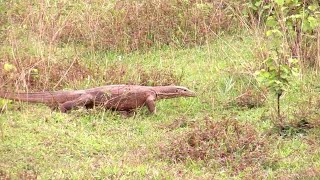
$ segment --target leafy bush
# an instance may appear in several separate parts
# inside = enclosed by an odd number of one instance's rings
[[[315,65],[320,66],[320,46],[318,42],[319,40],[320,10],[319,1],[311,0],[267,0],[269,1],[261,0],[252,0],[246,4],[247,10],[243,13],[251,18],[251,23],[256,23],[260,25],[265,26],[267,30],[266,34],[268,37],[274,35],[280,36],[276,40],[272,38],[272,44],[268,45],[278,49],[278,52],[285,57],[287,56],[299,59],[301,61],[301,65]]]

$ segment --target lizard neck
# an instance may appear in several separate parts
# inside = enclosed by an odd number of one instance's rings
[[[156,95],[156,99],[168,99],[178,97],[182,96],[180,94],[176,92],[176,88],[173,87],[175,86],[156,86],[152,88]]]

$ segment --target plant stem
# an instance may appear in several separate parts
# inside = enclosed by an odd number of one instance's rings
[[[281,122],[280,112],[280,98],[281,94],[277,93],[277,109],[278,119],[281,123],[282,121]]]
[[[280,97],[282,94],[282,92],[277,92],[277,109],[278,107],[277,112],[278,116],[278,120],[282,125],[282,121],[280,115]],[[278,61],[278,79],[280,79],[281,75],[281,66],[280,68],[282,61],[280,61],[282,60]],[[279,53],[278,50],[276,50],[277,54],[278,58],[279,57]]]

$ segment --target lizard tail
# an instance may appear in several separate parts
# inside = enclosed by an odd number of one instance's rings
[[[56,102],[55,97],[56,95],[49,93],[51,92],[35,93],[20,93],[4,92],[0,92],[0,98],[8,99],[18,101],[28,102],[41,103],[51,103]]]

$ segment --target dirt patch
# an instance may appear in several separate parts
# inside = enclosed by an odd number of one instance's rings
[[[161,146],[162,152],[161,156],[175,162],[184,162],[189,159],[197,161],[200,160],[204,162],[208,166],[220,165],[231,168],[234,173],[241,171],[249,167],[254,167],[265,162],[267,157],[267,148],[266,143],[263,138],[259,136],[255,129],[250,124],[242,124],[235,120],[227,119],[215,122],[207,119],[205,122],[204,126],[200,126],[193,128],[187,133],[173,139],[171,139],[169,144]]]

